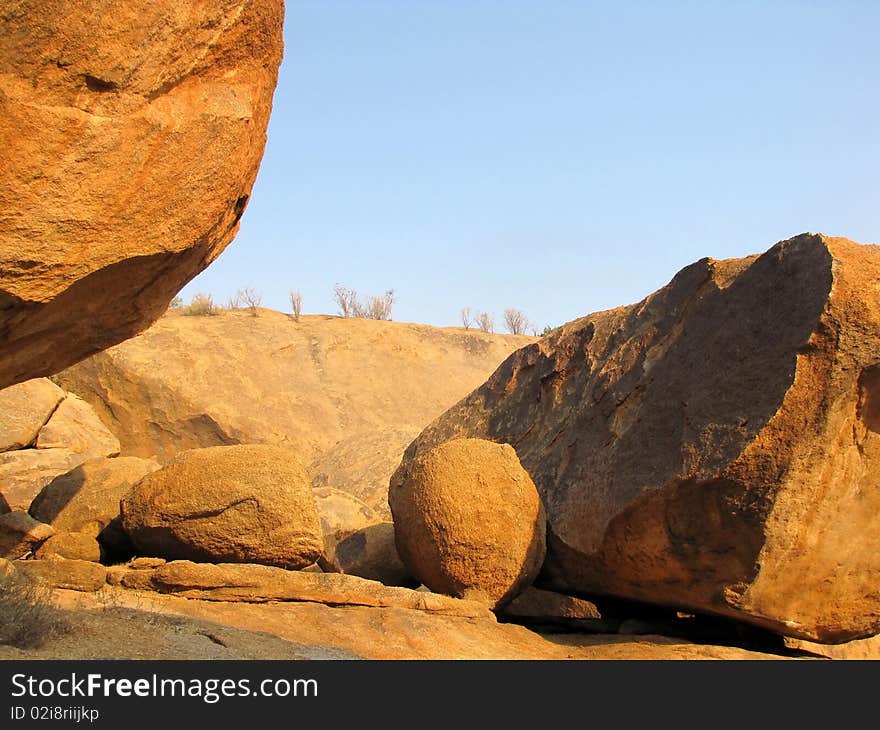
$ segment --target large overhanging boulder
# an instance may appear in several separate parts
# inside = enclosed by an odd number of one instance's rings
[[[180,288],[215,259],[235,235],[260,163],[282,49],[283,0],[221,0],[193,3],[164,0],[147,3],[130,0],[27,0],[0,6],[0,255],[0,387],[57,371],[133,335],[157,319]]]
[[[486,383],[428,427],[408,449],[403,464],[437,444],[456,438],[487,438],[513,445],[544,499],[549,525],[545,580],[570,591],[612,595],[731,616],[792,636],[833,643],[880,632],[880,295],[880,248],[806,233],[778,244],[761,256],[723,261],[704,259],[682,270],[667,286],[637,304],[597,313],[567,324],[548,337],[513,354]]]

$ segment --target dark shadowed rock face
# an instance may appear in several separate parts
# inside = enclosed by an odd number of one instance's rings
[[[29,506],[31,516],[50,525],[57,530],[83,534],[95,538],[114,556],[130,551],[131,545],[121,525],[120,502],[143,477],[160,468],[156,462],[135,457],[116,457],[90,460],[69,471],[54,478],[38,495]]]
[[[418,587],[418,583],[410,574],[399,556],[395,541],[395,530],[392,522],[379,522],[365,527],[353,533],[338,544],[335,554],[335,559],[341,573],[352,575],[394,586]]]
[[[65,392],[47,379],[38,378],[0,390],[0,511],[11,509],[27,511],[35,498],[53,479],[68,472],[89,459],[117,455],[120,449],[119,441],[103,424],[88,404],[73,394]]]
[[[194,3],[76,0],[5,3],[0,8],[0,208],[0,387],[57,371],[139,332],[162,314],[174,293],[218,256],[235,235],[260,163],[282,49],[283,0],[220,0]]]
[[[545,577],[562,589],[615,595],[733,616],[794,636],[833,643],[880,631],[880,594],[875,587],[880,558],[880,248],[808,233],[777,244],[763,255],[728,261],[704,259],[682,270],[668,285],[638,304],[598,313],[569,323],[550,336],[513,354],[485,384],[430,425],[407,450],[403,464],[438,444],[458,437],[485,438],[512,444],[542,495],[550,523]]]

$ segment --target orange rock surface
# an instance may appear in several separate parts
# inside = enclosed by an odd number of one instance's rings
[[[493,608],[507,603],[532,582],[540,570],[545,555],[546,517],[537,489],[510,446],[477,439],[460,439],[447,442],[403,464],[392,477],[389,489],[389,502],[394,519],[395,540],[399,554],[411,574],[435,592],[483,601]]]
[[[590,315],[513,354],[486,383],[428,427],[408,449],[404,463],[440,443],[463,436],[511,443],[542,494],[549,518],[547,577],[567,591],[606,594],[730,616],[795,637],[830,643],[873,635],[880,630],[880,597],[875,586],[880,564],[880,267],[880,247],[806,233],[778,244],[760,256],[724,261],[704,259],[682,270],[667,286],[636,304]]]
[[[114,0],[29,0],[0,7],[0,168],[4,173],[0,182],[0,387],[52,373],[136,334],[160,316],[178,290],[212,261],[234,237],[260,163],[282,49],[283,0],[197,0],[193,2]]]

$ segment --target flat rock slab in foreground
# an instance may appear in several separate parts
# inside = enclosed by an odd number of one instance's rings
[[[115,589],[110,596],[68,591],[57,592],[56,601],[72,610],[68,621],[77,628],[39,649],[26,652],[0,646],[0,659],[126,659],[166,659],[247,658],[270,659],[316,658],[417,659],[519,659],[523,660],[596,659],[778,659],[778,656],[724,646],[701,645],[655,636],[628,637],[610,636],[542,635],[518,626],[475,618],[465,618],[397,608],[339,607],[307,602],[265,603],[230,603],[184,599],[176,596]]]
[[[173,561],[152,570],[133,570],[134,587],[144,589],[147,575],[154,590],[195,599],[238,602],[300,601],[329,604],[377,607],[395,607],[420,610],[444,615],[493,619],[494,615],[480,604],[436,594],[390,586],[349,575],[290,571],[269,566],[233,564],[203,564],[186,561]],[[124,577],[121,584],[126,585],[127,581]]]
[[[217,257],[235,235],[261,160],[282,47],[283,0],[223,0],[201,3],[76,0],[49,0],[35,3],[3,3],[0,42],[0,306],[0,387],[57,371],[139,332],[160,316],[178,290]]]
[[[100,590],[106,583],[107,569],[98,563],[75,559],[48,559],[44,560],[17,560],[13,563],[19,572],[50,587],[87,592],[94,592]]]
[[[453,438],[484,438],[512,444],[545,500],[550,530],[545,574],[563,591],[610,595],[731,616],[790,636],[831,643],[872,635],[880,630],[880,373],[880,246],[862,246],[845,239],[806,234],[781,242],[759,257],[722,261],[704,259],[680,271],[669,285],[637,304],[589,315],[514,353],[486,383],[428,427],[408,449],[403,461]]]

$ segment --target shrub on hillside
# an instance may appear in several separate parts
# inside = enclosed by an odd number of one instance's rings
[[[509,332],[514,335],[524,335],[529,327],[529,322],[525,314],[520,310],[513,308],[507,308],[504,313],[504,317],[505,325]]]
[[[363,318],[381,320],[392,320],[392,308],[394,300],[394,290],[387,290],[383,296],[370,296],[365,301],[360,300],[355,290],[336,284],[334,288],[334,299],[339,307],[339,314],[345,318]]]
[[[219,314],[219,310],[214,303],[211,295],[199,292],[193,296],[189,304],[182,308],[182,314],[189,316],[206,316]]]
[[[256,290],[247,286],[246,288],[239,289],[236,295],[242,303],[244,308],[248,309],[253,316],[257,316],[257,308],[262,304],[262,295]]]
[[[299,322],[302,310],[302,293],[298,290],[290,290],[290,299],[291,307],[294,319]]]
[[[229,310],[237,310],[248,309],[253,316],[257,316],[257,309],[260,305],[262,301],[262,295],[255,289],[249,287],[245,287],[237,290],[235,294],[228,299],[225,308]]]
[[[363,318],[379,320],[391,320],[392,308],[394,298],[394,294],[393,290],[387,290],[383,296],[371,296],[363,303],[357,302],[355,306],[355,316]]]
[[[346,318],[354,316],[357,303],[357,294],[355,290],[336,284],[334,287],[334,299],[339,307],[339,312],[342,317]]]

